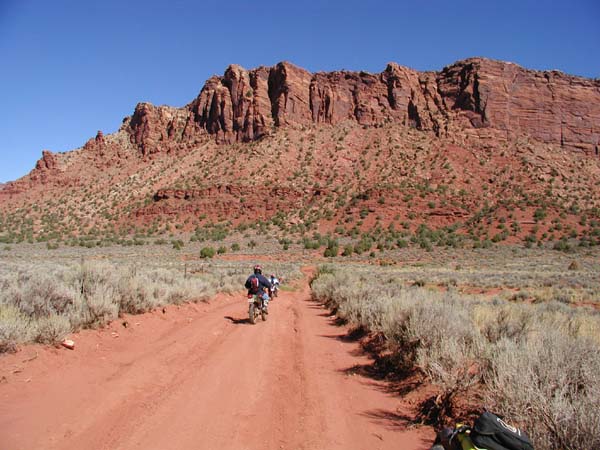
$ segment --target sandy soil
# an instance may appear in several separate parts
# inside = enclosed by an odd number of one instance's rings
[[[211,302],[170,307],[144,315],[127,317],[102,330],[87,331],[71,336],[76,343],[75,350],[27,345],[17,354],[0,356],[0,449],[23,449],[329,449],[364,450],[389,449],[418,450],[430,448],[434,433],[429,427],[411,427],[410,420],[412,414],[407,403],[382,382],[364,377],[351,369],[370,362],[360,351],[357,343],[344,339],[347,329],[334,325],[326,310],[309,300],[309,287],[304,281],[295,292],[284,292],[272,303],[268,320],[251,326],[246,320],[246,304],[243,296],[219,296]]]

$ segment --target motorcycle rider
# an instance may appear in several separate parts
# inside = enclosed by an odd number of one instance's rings
[[[252,279],[255,278],[258,280],[259,294],[262,298],[264,307],[263,308],[264,312],[268,314],[268,309],[269,293],[272,286],[270,282],[267,278],[262,275],[262,267],[258,264],[253,267],[253,274],[249,276],[245,283],[245,286],[248,290],[248,296],[255,294],[257,293],[251,291],[252,283]],[[259,293],[262,292],[262,294]]]
[[[271,296],[273,296],[274,291],[276,291],[279,287],[280,282],[279,281],[275,274],[271,274],[269,280],[272,286],[271,291]]]

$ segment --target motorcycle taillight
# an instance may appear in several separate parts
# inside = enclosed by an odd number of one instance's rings
[[[249,294],[247,295],[248,299],[250,299],[254,296],[251,294]]]

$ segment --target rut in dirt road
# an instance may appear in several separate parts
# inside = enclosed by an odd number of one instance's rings
[[[0,385],[0,448],[5,449],[264,449],[406,449],[428,449],[434,433],[427,427],[411,428],[407,411],[399,410],[398,396],[388,393],[380,382],[349,373],[348,369],[369,362],[358,350],[358,345],[343,339],[346,329],[335,327],[324,308],[310,300],[309,288],[305,280],[294,292],[283,292],[271,303],[268,321],[250,325],[243,296],[219,296],[208,304],[169,307],[166,315],[156,312],[130,318],[137,325],[124,331],[116,323],[101,331],[86,331],[76,336],[77,350],[29,347],[17,354],[0,358],[0,370],[6,381]],[[38,356],[23,364],[25,353],[36,351]],[[14,365],[22,365],[22,371],[12,372]]]

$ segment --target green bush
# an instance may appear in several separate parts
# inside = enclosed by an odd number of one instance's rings
[[[328,241],[327,247],[324,252],[324,256],[327,257],[335,257],[337,256],[339,252],[339,248],[337,240],[331,240]]]
[[[571,250],[571,246],[569,244],[566,239],[561,239],[554,244],[553,249],[556,250],[565,252],[569,252]]]
[[[215,254],[215,249],[212,247],[203,247],[200,252],[200,257],[204,259],[209,258],[213,258]]]
[[[408,242],[404,239],[398,239],[396,243],[397,247],[400,248],[407,248],[408,246]]]
[[[534,216],[533,216],[535,221],[538,222],[546,218],[547,214],[547,212],[545,208],[539,208],[534,211]]]

